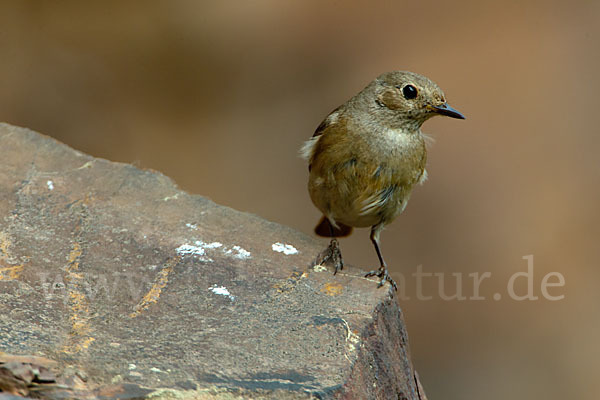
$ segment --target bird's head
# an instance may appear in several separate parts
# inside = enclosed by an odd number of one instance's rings
[[[419,128],[423,122],[436,115],[442,115],[454,118],[466,119],[461,113],[448,105],[444,94],[437,84],[422,75],[405,71],[394,71],[379,75],[363,92],[365,96],[362,100],[368,102],[371,113],[381,114],[383,118],[391,123],[395,122],[405,126]]]

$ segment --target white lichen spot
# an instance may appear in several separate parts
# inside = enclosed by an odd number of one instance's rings
[[[203,247],[190,245],[188,244],[183,244],[176,249],[177,254],[181,256],[189,255],[202,256],[206,253]]]
[[[49,180],[46,182],[48,189],[52,191],[54,189],[54,185],[52,180]]]
[[[314,264],[313,270],[316,272],[320,272],[327,271],[327,268],[324,266],[320,264],[316,264],[315,266]]]
[[[225,250],[224,248],[224,253],[235,258],[242,259],[247,259],[251,257],[251,253],[248,251],[237,245],[234,245],[231,249]]]
[[[222,243],[218,242],[206,243],[200,240],[196,240],[193,245],[189,244],[184,244],[180,246],[176,249],[176,253],[181,256],[194,256],[200,258],[201,261],[210,262],[214,261],[212,259],[206,256],[206,249],[213,249],[221,247]]]
[[[154,367],[150,368],[150,371],[158,373],[163,373],[163,371],[158,368]]]
[[[198,246],[207,249],[211,249],[218,248],[222,246],[222,243],[218,242],[206,243],[200,240],[199,240],[194,243]]]
[[[192,244],[187,243],[180,246],[176,249],[177,254],[181,256],[194,256],[200,258],[201,261],[211,262],[214,260],[208,257],[209,251],[214,249],[221,248],[221,252],[226,256],[241,259],[247,259],[251,257],[251,253],[243,248],[237,245],[230,247],[225,247],[221,242],[213,242],[207,243],[201,240],[197,240]]]
[[[177,193],[171,196],[165,196],[167,197],[163,198],[163,202],[164,200],[165,202],[171,200],[178,199],[179,195],[179,193]]]
[[[210,290],[214,293],[218,295],[220,295],[228,297],[231,301],[235,301],[235,296],[231,295],[231,294],[226,287],[222,286],[219,286],[215,284],[208,289]]]
[[[198,229],[197,225],[189,223],[186,223],[186,227],[190,228],[191,229],[196,230]]]
[[[273,251],[282,253],[286,255],[298,254],[298,250],[294,247],[291,245],[278,242],[273,244],[272,245],[272,249]]]

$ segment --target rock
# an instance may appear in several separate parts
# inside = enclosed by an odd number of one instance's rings
[[[280,225],[216,204],[206,198],[181,192],[171,180],[158,172],[90,157],[41,134],[0,123],[0,144],[3,154],[0,165],[0,350],[22,357],[20,363],[45,367],[46,375],[39,375],[34,397],[115,398],[129,399],[158,398],[222,399],[237,398],[295,399],[420,399],[410,355],[406,331],[400,309],[388,286],[377,290],[376,280],[362,278],[363,271],[348,267],[335,276],[323,266],[311,264],[326,243]]]

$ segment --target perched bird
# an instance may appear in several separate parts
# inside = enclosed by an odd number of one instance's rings
[[[343,268],[343,262],[337,238],[349,235],[354,227],[371,227],[370,237],[379,258],[380,268],[365,275],[380,277],[379,288],[387,281],[397,290],[396,284],[390,276],[381,252],[379,240],[382,229],[396,218],[405,209],[414,185],[425,181],[427,174],[425,169],[427,154],[425,138],[420,129],[424,122],[437,114],[460,119],[465,118],[461,113],[449,106],[441,89],[428,78],[412,72],[395,71],[382,74],[351,99],[330,113],[318,127],[312,138],[301,147],[301,156],[309,162],[309,179],[308,188],[313,204],[324,214],[315,231],[319,236],[332,237],[329,247],[317,257],[317,263],[332,262],[336,273]]]

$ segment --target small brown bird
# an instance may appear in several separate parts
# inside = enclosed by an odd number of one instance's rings
[[[335,268],[334,274],[344,267],[337,238],[349,235],[354,227],[371,227],[370,237],[379,258],[380,268],[365,275],[380,277],[379,288],[387,281],[397,290],[396,282],[390,277],[380,249],[379,238],[383,227],[390,223],[405,209],[414,185],[425,181],[428,175],[425,169],[427,153],[424,136],[420,129],[423,122],[436,115],[444,115],[454,118],[465,119],[462,114],[448,105],[443,92],[436,84],[427,78],[412,72],[396,71],[382,74],[351,99],[330,113],[318,127],[312,138],[305,143],[300,153],[309,163],[309,178],[308,189],[313,203],[324,215],[314,231],[319,235],[332,238],[329,246],[317,259],[318,263],[331,261]]]

